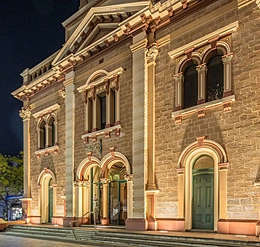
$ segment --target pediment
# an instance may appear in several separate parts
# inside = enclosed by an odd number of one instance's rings
[[[93,7],[89,11],[64,45],[54,60],[53,65],[55,66],[59,64],[62,66],[62,61],[69,59],[72,56],[78,55],[86,50],[91,53],[91,49],[95,48],[102,43],[102,46],[106,46],[110,39],[116,39],[118,33],[123,32],[120,27],[124,23],[130,18],[137,13],[146,7],[149,6],[149,2],[145,1],[145,2],[122,4],[106,6]]]

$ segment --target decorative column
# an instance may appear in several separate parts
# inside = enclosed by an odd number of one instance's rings
[[[58,145],[58,120],[57,122],[56,117],[54,123],[55,132],[55,136],[54,145]]]
[[[52,135],[51,130],[52,132],[52,126],[47,123],[45,125],[45,137],[46,141],[45,148],[47,148],[51,146],[50,140],[51,140],[50,136]]]
[[[83,182],[81,181],[77,182],[74,183],[75,189],[75,193],[76,209],[75,216],[78,217],[82,217],[83,214],[82,209],[83,202],[82,191]]]
[[[202,64],[197,66],[198,78],[198,99],[197,104],[201,104],[206,102],[206,94],[205,96],[206,90],[206,74],[207,68],[206,64]]]
[[[158,54],[158,49],[156,44],[155,44],[149,48],[146,55],[148,80],[147,82],[148,86],[148,105],[147,103],[148,113],[147,117],[148,123],[148,177],[147,190],[154,190],[158,188],[156,188],[155,179],[155,68],[156,64],[155,61]]]
[[[184,190],[185,192],[184,178],[184,174],[185,168],[179,168],[178,170],[177,168],[178,180],[178,219],[184,219],[185,215],[184,210],[185,206],[184,205],[185,199]]]
[[[103,179],[101,179],[101,181],[103,185],[102,195],[103,197],[103,218],[101,220],[101,224],[104,225],[109,225],[108,204],[108,187],[109,179],[105,178]]]
[[[227,181],[228,163],[220,163],[222,164],[218,164],[219,172],[219,219],[226,219],[227,217]]]
[[[115,92],[115,102],[116,100],[115,109],[115,125],[120,124],[120,92],[119,79],[119,75],[115,75],[115,85],[116,83]]]
[[[155,68],[156,64],[155,61],[158,54],[158,48],[155,42],[147,51],[146,55],[147,69],[147,74],[148,82],[147,80],[148,92],[148,101],[147,107],[148,113],[147,118],[148,136],[148,178],[146,192],[146,201],[147,199],[146,213],[148,221],[148,226],[149,230],[157,230],[156,211],[156,195],[158,192],[157,187],[155,181]]]
[[[132,201],[133,197],[133,176],[134,175],[130,174],[124,177],[127,181],[127,219],[133,217],[133,199]]]
[[[97,129],[97,117],[99,114],[97,112],[97,99],[95,87],[93,87],[92,90],[92,97],[93,101],[92,110],[92,131],[96,131]]]
[[[146,57],[146,51],[147,43],[146,32],[143,31],[133,36],[133,45],[130,47],[133,54],[133,74],[133,93],[132,97],[133,103],[133,136],[132,142],[133,166],[134,164],[133,173],[134,178],[133,185],[133,213],[132,218],[128,218],[126,221],[126,229],[131,230],[147,230],[148,224],[146,217],[146,200],[145,185],[147,182],[148,147],[147,118],[148,111],[147,110],[147,97],[148,91]]]
[[[86,214],[86,213],[91,211],[90,208],[91,210],[90,204],[91,200],[90,199],[90,189],[89,182],[85,182],[83,183],[82,192],[82,197],[83,205],[82,207],[83,213],[82,215]],[[83,220],[82,224],[87,223],[90,216],[91,215],[85,215],[83,219]]]
[[[109,83],[110,85],[108,78],[105,82],[106,90],[106,127],[110,127],[111,125],[111,106],[110,108],[111,98],[110,88]]]
[[[174,75],[175,85],[175,106],[174,110],[177,111],[177,110],[181,110],[183,105],[183,89],[184,77],[182,73],[179,73]]]
[[[218,233],[225,233],[225,234],[229,233],[229,225],[227,219],[227,181],[228,163],[222,163],[218,164],[218,176],[219,182],[218,180],[219,188],[219,192],[218,199],[219,197],[218,203],[219,211],[219,215],[218,217],[219,219],[217,223],[217,229]]]
[[[57,199],[57,184],[52,184],[53,192],[53,213],[52,224],[56,224],[57,223],[56,220],[57,212],[57,208],[55,207],[57,207],[56,203]]]
[[[23,139],[24,137],[23,144],[23,148],[24,154],[23,158],[24,174],[24,189],[23,198],[21,199],[22,203],[22,208],[23,218],[28,224],[30,221],[30,203],[32,199],[31,196],[31,189],[30,178],[31,180],[30,172],[31,174],[30,167],[30,124],[31,110],[28,106],[28,108],[23,108],[20,112],[20,116],[23,120]]]
[[[222,59],[224,66],[224,88],[223,97],[226,97],[232,95],[231,86],[231,62],[233,57],[233,53],[229,53],[231,54],[224,55],[222,58]]]
[[[74,197],[74,186],[73,182],[74,170],[74,150],[75,128],[75,98],[74,91],[75,87],[74,84],[75,72],[71,71],[66,74],[66,77],[64,83],[66,93],[65,100],[66,105],[65,106],[66,126],[65,130],[66,142],[65,156],[66,172],[66,217],[64,218],[63,225],[66,226],[70,226],[70,222],[74,219],[75,212]]]

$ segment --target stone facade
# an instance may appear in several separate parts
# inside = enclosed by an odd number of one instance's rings
[[[259,101],[260,64],[259,25],[260,11],[258,1],[188,1],[167,0],[149,4],[130,0],[128,4],[94,1],[80,3],[80,11],[64,22],[66,42],[62,49],[33,68],[25,70],[22,74],[24,80],[23,85],[12,94],[24,103],[21,113],[24,122],[25,178],[24,211],[27,222],[37,223],[70,224],[93,223],[93,218],[100,224],[125,224],[127,229],[144,230],[168,230],[181,231],[193,229],[202,230],[214,230],[222,233],[259,235],[258,227],[260,198],[259,191],[259,168],[260,158],[258,137],[260,132],[259,117],[260,112]],[[222,78],[213,99],[208,99],[210,62],[215,57],[220,58]],[[186,88],[187,78],[186,73],[192,65],[197,76],[197,104],[187,107],[183,103],[189,93]],[[204,185],[196,185],[198,181],[205,181]],[[200,202],[205,204],[202,212]]]

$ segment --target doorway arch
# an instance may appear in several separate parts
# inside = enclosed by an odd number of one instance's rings
[[[45,168],[41,173],[38,178],[38,188],[39,204],[38,208],[41,219],[41,223],[45,224],[50,223],[52,223],[52,219],[56,214],[56,187],[57,185],[55,176],[53,172],[47,168]]]
[[[78,181],[75,181],[76,197],[76,217],[81,217],[87,212],[91,212],[95,211],[96,223],[107,224],[111,221],[111,216],[118,209],[117,215],[118,219],[117,224],[121,224],[131,213],[132,208],[130,202],[127,198],[131,198],[130,194],[132,190],[132,184],[131,167],[126,157],[121,153],[112,151],[106,155],[100,160],[96,157],[90,155],[81,162],[77,170],[76,174]],[[93,216],[88,215],[84,219],[83,223],[93,223]],[[117,200],[118,207],[114,208],[115,200]],[[119,202],[120,204],[120,210],[119,207]]]
[[[204,179],[204,186],[203,190],[205,190],[205,184],[207,179],[212,178],[211,182],[212,182],[210,193],[214,193],[211,198],[212,206],[212,225],[207,229],[217,230],[217,224],[219,219],[226,218],[226,190],[227,192],[226,183],[226,171],[228,166],[227,159],[227,155],[221,145],[214,141],[205,139],[205,137],[197,138],[197,142],[194,142],[185,148],[181,154],[178,163],[179,179],[178,183],[180,187],[178,188],[179,212],[179,217],[185,219],[185,229],[188,230],[195,228],[196,229],[205,229],[205,225],[196,224],[195,219],[193,216],[195,203],[193,199],[194,195],[194,187],[196,190],[194,183],[194,179],[197,175],[201,175],[200,179]],[[203,157],[209,157],[209,159],[212,163],[210,167],[206,165],[203,169],[203,164],[196,164]],[[204,214],[203,221],[207,221],[206,217],[209,217]],[[199,169],[193,169],[195,164],[195,168],[201,168]],[[201,174],[197,170],[201,170]],[[203,200],[207,200],[204,196]]]

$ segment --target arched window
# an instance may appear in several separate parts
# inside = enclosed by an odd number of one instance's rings
[[[222,58],[222,54],[218,54],[212,56],[207,63],[207,68],[206,87],[206,100],[207,102],[223,98],[224,84],[224,68]]]
[[[51,117],[49,121],[49,129],[48,138],[48,142],[49,146],[54,146],[56,141],[55,138],[55,131],[56,133],[55,126],[55,121],[54,117]]]
[[[43,149],[46,147],[46,128],[45,130],[46,123],[43,119],[40,123],[39,128],[39,136],[40,142],[39,140],[40,147],[38,148]]]
[[[197,105],[198,95],[198,74],[196,68],[197,64],[193,64],[186,68],[186,69],[184,72],[184,86],[183,95],[184,93],[183,100],[183,108],[187,108],[192,106]]]

